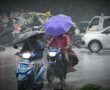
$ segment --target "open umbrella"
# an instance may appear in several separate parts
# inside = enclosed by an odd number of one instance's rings
[[[56,36],[67,32],[73,24],[71,17],[61,14],[58,15],[50,17],[48,21],[44,24],[44,29],[46,32],[47,33],[53,36]]]
[[[21,34],[15,39],[14,44],[17,44],[22,42],[28,39],[33,36],[38,36],[39,38],[39,35],[41,39],[41,35],[42,36],[46,33],[43,31],[29,31]]]

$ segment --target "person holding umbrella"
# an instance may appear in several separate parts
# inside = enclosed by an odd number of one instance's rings
[[[22,49],[20,50],[20,54],[22,52],[33,52],[38,54],[34,57],[35,60],[36,58],[35,63],[37,67],[39,63],[43,56],[44,44],[40,39],[41,38],[42,38],[45,33],[42,33],[34,31],[29,31],[31,32],[27,32],[18,37],[15,41],[15,45],[18,44],[23,43]],[[19,54],[18,52],[16,55],[16,62],[18,63],[20,58],[18,54]]]
[[[71,17],[61,14],[58,15],[50,17],[48,21],[44,24],[44,28],[45,32],[54,37],[51,38],[53,39],[50,39],[47,45],[47,47],[52,46],[50,45],[57,47],[57,48],[61,48],[64,54],[65,58],[67,62],[68,63],[69,63],[68,51],[67,53],[67,51],[70,45],[70,40],[71,42],[70,37],[65,33],[69,31],[69,30],[73,25],[73,23]],[[68,64],[66,66],[68,70]]]

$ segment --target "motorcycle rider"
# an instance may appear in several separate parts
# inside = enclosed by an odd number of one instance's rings
[[[66,62],[65,66],[67,70],[66,69],[66,73],[68,70],[68,66],[69,60],[67,50],[69,48],[70,42],[70,38],[67,34],[63,33],[65,34],[62,34],[58,36],[52,37],[48,42],[47,47],[52,46],[56,47],[57,48],[61,48],[66,60]]]
[[[35,59],[35,64],[37,67],[40,61],[43,56],[43,47],[44,49],[43,42],[37,39],[40,37],[34,36],[31,37],[23,43],[23,46],[20,52],[33,52],[38,54],[32,59]],[[20,57],[18,56],[20,55],[16,55],[16,62],[18,62]]]

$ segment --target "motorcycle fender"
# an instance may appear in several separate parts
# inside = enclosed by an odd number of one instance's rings
[[[18,80],[21,81],[25,80],[27,76],[26,74],[19,74],[18,76]]]

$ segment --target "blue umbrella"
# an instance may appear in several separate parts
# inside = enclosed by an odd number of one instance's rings
[[[67,32],[73,24],[71,17],[61,14],[58,15],[50,17],[48,21],[44,24],[44,29],[46,32],[47,33],[53,36],[58,36],[59,35]]]

